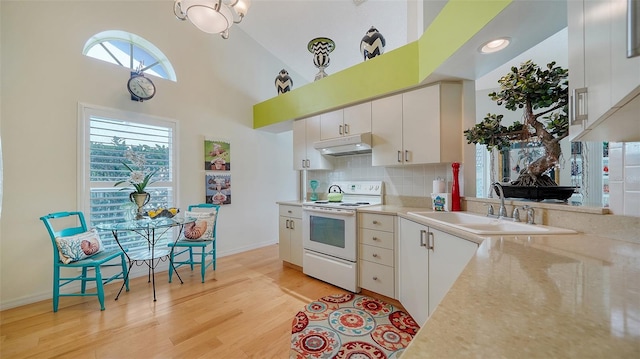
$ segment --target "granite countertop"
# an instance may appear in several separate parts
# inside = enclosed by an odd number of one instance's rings
[[[491,237],[484,240],[477,252],[443,300],[421,329],[401,358],[502,357],[640,357],[640,245],[606,238],[578,234],[576,235]]]
[[[640,244],[585,234],[572,234],[537,236],[498,236],[482,238],[448,228],[448,232],[480,244],[479,249],[426,323],[418,323],[422,327],[401,358],[444,358],[467,357],[491,358],[540,357],[613,357],[640,358]],[[419,220],[406,214],[410,209],[400,207],[378,206],[363,208],[360,212],[384,213],[393,214],[435,227],[446,229],[432,222]]]

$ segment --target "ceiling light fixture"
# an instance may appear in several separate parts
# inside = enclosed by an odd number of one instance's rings
[[[183,21],[188,19],[200,30],[207,33],[219,33],[223,39],[228,39],[229,35],[229,28],[235,23],[240,23],[248,11],[251,4],[251,0],[175,0],[174,5],[174,13],[177,18]]]
[[[492,40],[482,45],[478,50],[482,53],[493,53],[502,50],[507,47],[510,43],[510,38],[506,37],[502,37],[504,38],[500,38],[493,40]]]

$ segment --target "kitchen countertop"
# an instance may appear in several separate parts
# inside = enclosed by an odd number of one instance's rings
[[[640,245],[608,238],[585,234],[574,234],[539,236],[508,236],[480,237],[406,215],[412,209],[389,206],[375,206],[357,209],[361,212],[393,214],[441,229],[480,244],[479,249],[426,323],[420,323],[421,329],[402,355],[402,359],[431,357],[438,358],[465,357],[497,358],[526,357],[640,357]]]

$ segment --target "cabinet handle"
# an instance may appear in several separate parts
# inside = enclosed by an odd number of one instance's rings
[[[290,210],[287,211],[288,213],[292,213],[292,211]]]
[[[344,124],[344,134],[349,134],[350,130],[349,132],[349,126],[348,124]]]
[[[301,160],[301,167],[304,168],[305,168],[305,160],[303,160],[305,159]]]
[[[587,109],[588,93],[586,86],[585,88],[580,88],[574,89],[573,93],[571,107],[572,111],[570,111],[573,115],[571,121],[571,125],[581,124],[588,120],[588,107]]]
[[[405,162],[408,162],[409,161],[409,157],[408,150],[405,150],[405,156],[404,154],[405,160]]]
[[[373,238],[372,236],[372,240],[374,241],[377,241],[378,239],[378,238],[374,236]]]
[[[379,257],[378,256],[375,252],[372,256],[375,258]]]
[[[293,224],[296,223],[292,220],[290,220],[290,229],[295,229],[295,225]]]
[[[427,231],[425,230],[420,230],[420,236],[419,238],[420,242],[420,246],[425,247],[427,246],[425,238]]]
[[[379,222],[375,220],[372,221],[372,222],[374,225],[379,224]]]
[[[285,223],[285,228],[289,229],[290,228],[289,225],[290,220],[287,219]]]
[[[402,162],[401,155],[401,151],[398,151],[397,154],[397,162]]]
[[[427,249],[434,251],[435,250],[435,246],[434,233],[429,231],[428,233],[429,239],[428,244],[429,242]]]
[[[342,135],[343,135],[343,125],[339,125],[339,134]]]
[[[310,166],[310,160],[307,159],[306,162],[306,168],[309,168]]]
[[[378,279],[378,278],[379,277],[375,276],[371,278],[375,281],[379,280]]]

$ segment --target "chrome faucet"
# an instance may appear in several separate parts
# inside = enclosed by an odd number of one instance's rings
[[[487,215],[488,217],[492,217],[496,215],[494,215],[494,210],[493,205],[486,203],[483,205],[488,206]]]
[[[533,208],[528,205],[524,205],[526,206],[520,207],[524,210],[526,210],[527,222],[529,224],[535,224],[535,213],[534,208]]]
[[[507,212],[504,201],[504,194],[502,185],[498,182],[494,182],[494,186],[499,197],[501,202],[500,203],[500,207],[498,213],[498,218],[508,218],[507,213]]]

